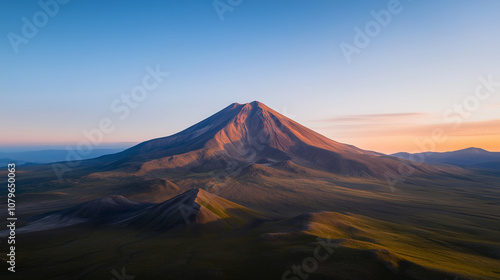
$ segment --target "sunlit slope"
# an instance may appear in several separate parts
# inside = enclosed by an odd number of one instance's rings
[[[468,234],[453,232],[442,233],[426,226],[411,227],[398,224],[385,222],[357,215],[349,215],[331,212],[318,212],[305,214],[273,224],[276,229],[262,235],[262,239],[277,240],[297,239],[304,235],[309,235],[332,239],[341,247],[345,247],[370,252],[393,270],[400,273],[404,270],[413,269],[417,275],[422,268],[454,274],[462,277],[478,279],[500,279],[500,240],[496,242],[477,239]]]

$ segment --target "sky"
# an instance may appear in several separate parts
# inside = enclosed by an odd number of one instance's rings
[[[108,148],[117,143],[135,143],[176,133],[213,114],[234,102],[243,103],[257,100],[331,139],[384,153],[458,150],[470,146],[500,152],[500,1],[490,0],[467,1],[393,0],[388,1],[248,0],[136,1],[48,0],[0,0],[0,150],[15,147],[54,147],[75,145],[93,135],[100,146]],[[93,134],[98,129],[104,131],[101,138]]]

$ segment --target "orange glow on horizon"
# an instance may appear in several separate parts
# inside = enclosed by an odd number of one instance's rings
[[[354,145],[362,149],[375,151],[387,154],[391,154],[399,152],[417,153],[430,151],[433,152],[444,152],[464,149],[472,147],[484,149],[491,152],[500,152],[500,136],[496,135],[487,135],[489,136],[449,137],[444,142],[440,143],[434,142],[434,147],[428,140],[430,139],[420,138],[421,139],[409,136],[391,136],[391,141],[388,141],[386,137],[381,136],[373,137],[345,139],[345,141],[338,141],[344,143]]]

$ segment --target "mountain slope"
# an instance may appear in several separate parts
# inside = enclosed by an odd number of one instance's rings
[[[114,215],[119,213],[130,212],[138,210],[144,207],[144,204],[129,200],[121,195],[114,195],[92,200],[75,206],[57,213],[64,218],[73,218],[92,219],[104,217]]]

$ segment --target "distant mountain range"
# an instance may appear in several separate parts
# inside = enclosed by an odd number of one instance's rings
[[[413,160],[436,164],[450,164],[465,167],[483,168],[492,169],[500,169],[500,152],[490,152],[483,149],[470,147],[470,148],[447,152],[428,152],[409,154],[411,153],[397,153],[390,155],[408,160]]]
[[[69,151],[61,149],[50,149],[46,150],[36,150],[32,151],[12,152],[0,152],[0,167],[5,166],[10,163],[16,163],[17,165],[34,164],[43,164],[55,162],[66,161]],[[125,149],[94,149],[87,155],[81,156],[81,160],[93,158],[109,154],[117,153]]]

